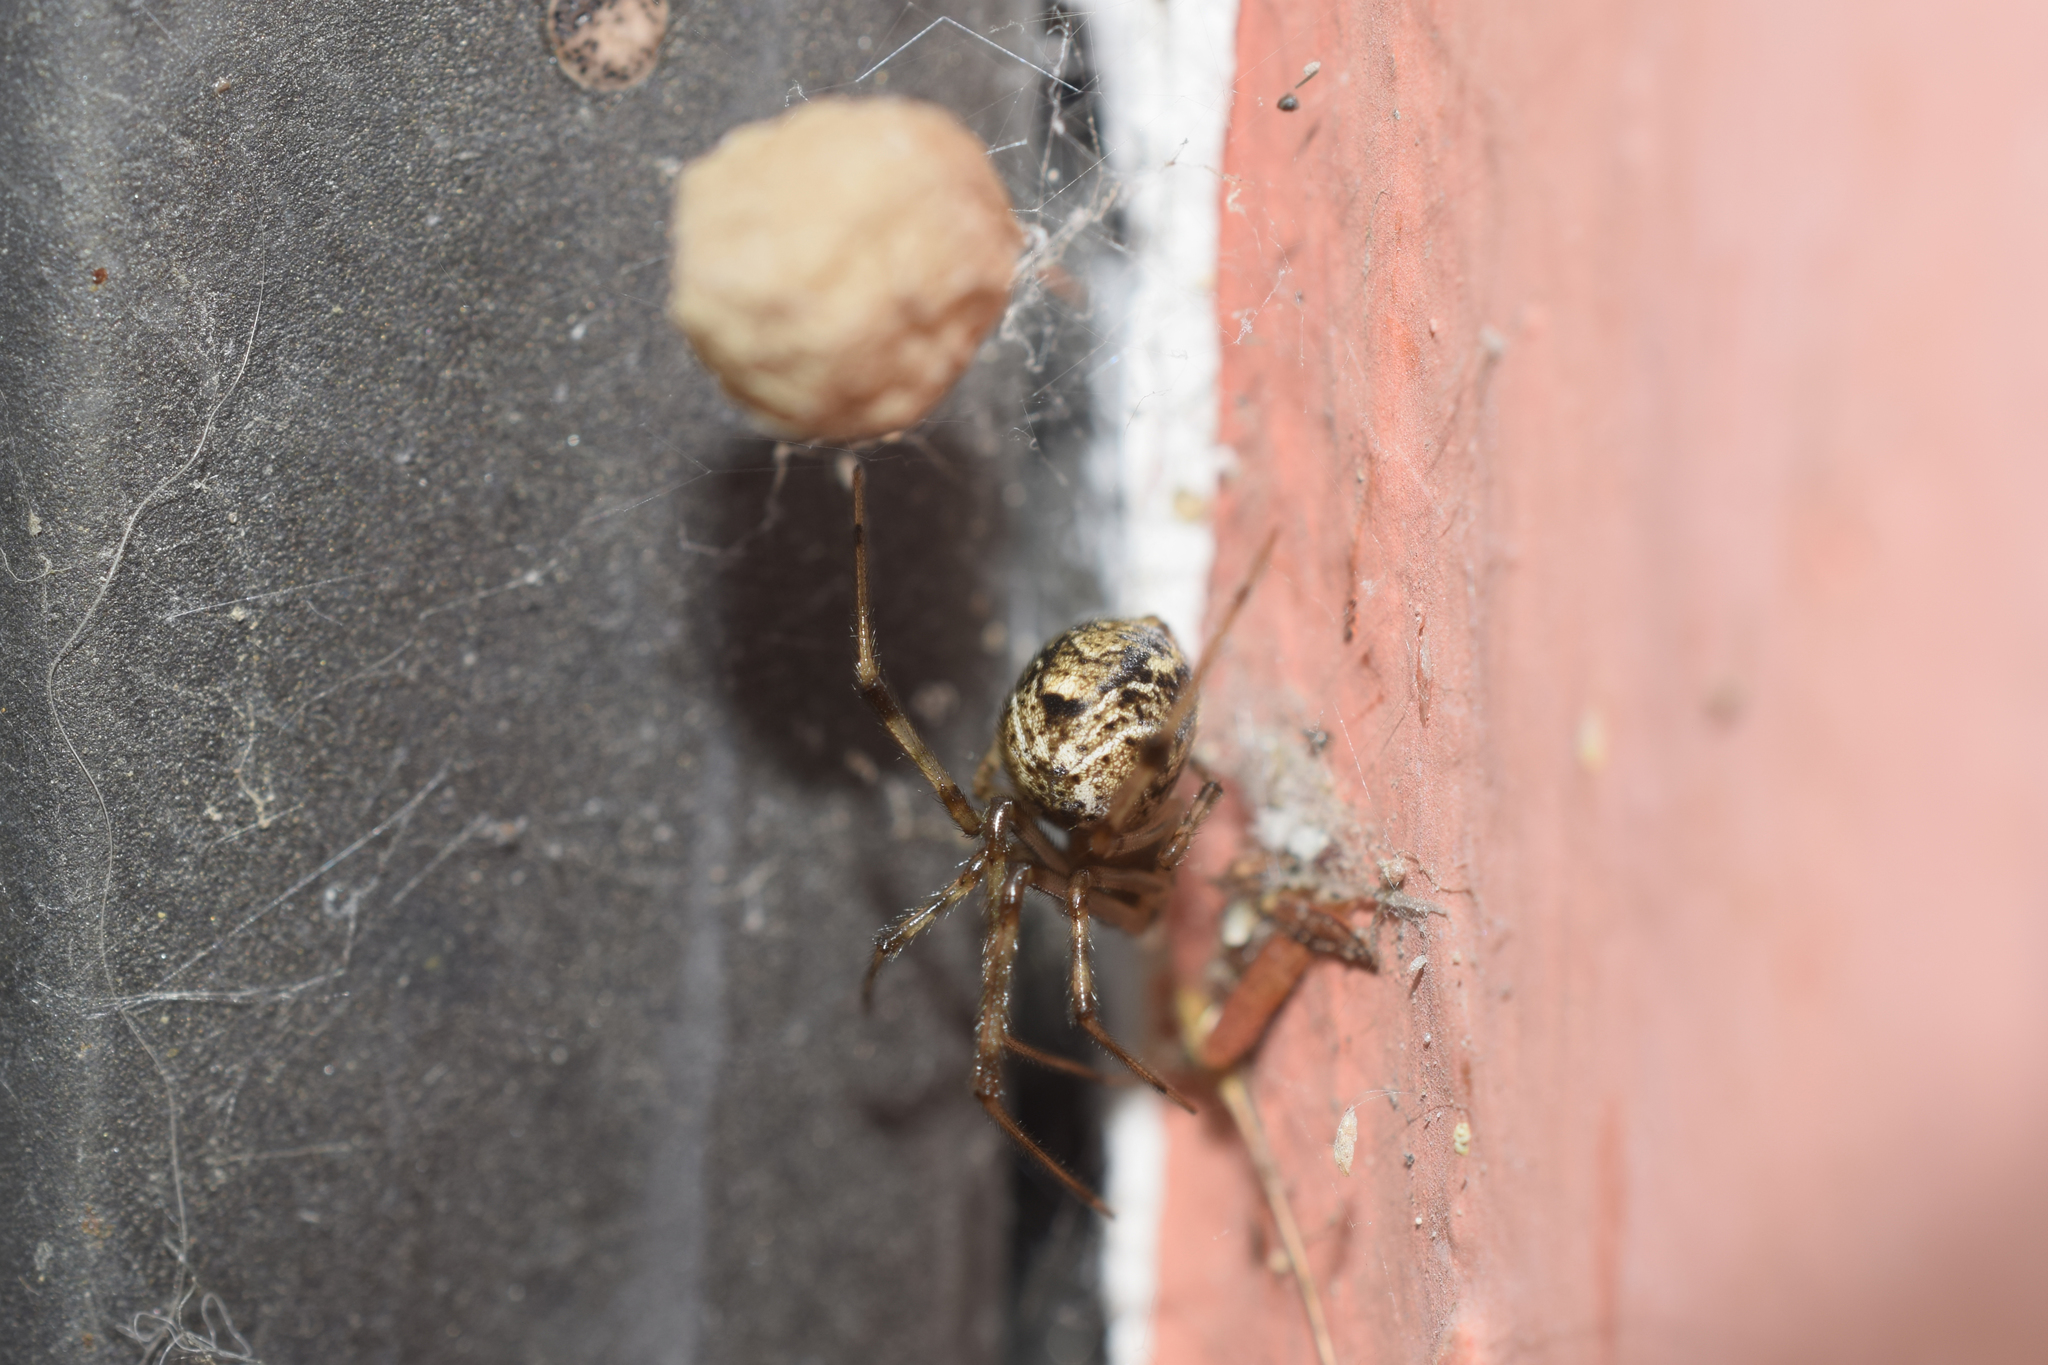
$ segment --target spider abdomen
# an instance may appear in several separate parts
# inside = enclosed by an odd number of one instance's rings
[[[1024,671],[1004,705],[999,731],[1004,765],[1020,794],[1057,825],[1073,828],[1102,821],[1137,764],[1144,745],[1161,732],[1189,680],[1190,667],[1168,628],[1156,617],[1097,620],[1071,629],[1049,641]],[[1196,724],[1192,708],[1180,723],[1158,773],[1139,798],[1129,818],[1136,825],[1172,787],[1185,762]]]

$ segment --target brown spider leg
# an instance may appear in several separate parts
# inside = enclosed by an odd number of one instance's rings
[[[1051,844],[1031,818],[1021,816],[1014,820],[1011,833],[1022,842],[1044,870],[1058,876],[1064,876],[1070,867],[1068,858]],[[1052,893],[1060,895],[1062,891]]]
[[[981,833],[982,822],[965,795],[912,725],[883,675],[876,656],[874,628],[870,604],[864,470],[856,463],[852,472],[856,574],[856,688],[906,755],[919,767],[958,826],[971,837]]]
[[[1101,830],[1091,832],[1090,853],[1099,858],[1119,857],[1163,840],[1181,817],[1169,810],[1135,830],[1112,836]]]
[[[1069,878],[1067,907],[1072,929],[1071,969],[1069,986],[1070,1002],[1077,1022],[1101,1045],[1135,1074],[1190,1113],[1198,1112],[1195,1105],[1116,1042],[1098,1020],[1090,959],[1088,894],[1094,876],[1089,869],[1081,868]]]
[[[999,859],[992,861],[988,882],[990,927],[984,950],[982,991],[977,1021],[973,1092],[991,1118],[1022,1148],[1071,1193],[1107,1218],[1113,1216],[1109,1207],[1026,1133],[1002,1105],[1002,1063],[1008,1044],[1009,993],[1018,943],[1021,904],[1031,869],[1021,866],[1007,871]]]
[[[1029,881],[1032,887],[1042,891],[1063,904],[1067,894],[1067,877],[1065,873],[1057,872],[1041,866],[1030,867]]]
[[[1112,1083],[1116,1078],[1106,1076],[1083,1063],[1047,1052],[1024,1043],[1012,1036],[1006,1035],[1005,1044],[1009,1051],[1024,1059],[1051,1069],[1105,1083]],[[1068,883],[1064,876],[1040,867],[1019,868],[1025,873],[1028,884],[1060,901],[1064,908]]]
[[[995,802],[986,818],[987,840],[986,847],[1008,849],[1012,840],[1022,844],[1030,857],[1026,862],[1031,865],[1031,883],[1057,899],[1064,898],[1068,858],[1049,841],[1026,810],[1015,800],[1006,798]]]
[[[871,1008],[874,983],[883,964],[900,953],[913,941],[932,926],[950,909],[969,894],[984,875],[987,859],[986,850],[978,850],[946,888],[930,897],[924,905],[905,911],[888,928],[876,936],[874,953],[863,981],[861,995],[863,1011]]]
[[[1093,883],[1096,888],[1143,897],[1162,895],[1172,887],[1171,875],[1142,868],[1108,867],[1091,868]]]
[[[1092,849],[1098,857],[1117,857],[1165,839],[1170,829],[1187,829],[1188,839],[1193,838],[1191,824],[1198,825],[1221,793],[1221,784],[1204,764],[1190,754],[1186,763],[1187,769],[1193,772],[1202,784],[1193,801],[1177,816],[1169,809],[1136,831],[1118,835],[1105,841],[1099,838],[1093,842]],[[1177,859],[1169,867],[1177,865]]]
[[[1163,769],[1174,738],[1198,702],[1202,683],[1220,651],[1221,645],[1267,565],[1278,537],[1278,529],[1270,533],[1224,612],[1220,622],[1204,644],[1199,661],[1163,724],[1143,747],[1138,760],[1113,799],[1105,824],[1108,829],[1120,829],[1153,779]]]
[[[972,792],[976,799],[986,804],[994,798],[996,778],[1001,766],[1001,736],[999,732],[979,762],[972,783]]]
[[[1083,1063],[1041,1050],[1023,1043],[1013,1037],[1006,1036],[1004,1044],[1007,1050],[1026,1060],[1053,1070],[1097,1081],[1104,1081],[1108,1079]]]
[[[1158,866],[1165,871],[1176,868],[1185,857],[1199,827],[1209,815],[1222,794],[1223,789],[1220,783],[1209,778],[1187,809],[1172,838],[1158,856]]]
[[[1089,914],[1095,919],[1128,934],[1141,934],[1149,928],[1163,901],[1164,892],[1170,889],[1171,879],[1140,869],[1096,868],[1091,870],[1094,881],[1093,893],[1089,900]],[[1030,880],[1033,887],[1060,901],[1064,910],[1069,888],[1068,878],[1041,868],[1033,868]],[[1130,885],[1112,885],[1112,880],[1122,884],[1128,878]],[[1140,898],[1135,903],[1127,897]]]
[[[1141,934],[1149,929],[1166,906],[1172,886],[1171,874],[1136,868],[1098,867],[1093,870],[1094,883],[1088,903],[1090,915],[1095,919],[1130,934]]]
[[[1147,897],[1140,903],[1135,903],[1121,895],[1098,887],[1089,899],[1089,915],[1096,921],[1133,936],[1141,935],[1150,929],[1164,903],[1162,896]]]

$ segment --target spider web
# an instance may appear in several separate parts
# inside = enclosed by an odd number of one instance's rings
[[[1227,3],[1114,4],[1051,14],[1037,44],[1002,54],[1032,72],[1040,85],[1041,137],[1012,136],[1012,123],[981,127],[1033,237],[1020,288],[1002,327],[1002,363],[1017,364],[1037,381],[1026,407],[1058,392],[1049,357],[1079,353],[1094,421],[1093,493],[1116,512],[1099,530],[1097,562],[1117,611],[1161,615],[1185,641],[1199,640],[1208,572],[1215,551],[1206,513],[1229,454],[1216,444],[1216,381],[1222,341],[1213,298],[1224,120],[1229,106],[1236,6]],[[1108,1113],[1106,1190],[1123,1215],[1106,1229],[1100,1271],[1109,1360],[1125,1365],[1149,1359],[1165,1141],[1155,1098],[1134,1093],[1122,1097]],[[991,40],[941,16],[862,74],[870,79],[942,34],[987,45]],[[1052,342],[1062,328],[1080,330],[1086,343],[1063,349]]]
[[[850,83],[790,92],[791,100],[829,93],[918,93],[933,71],[967,58],[1022,80],[1014,95],[966,115],[1010,189],[1028,242],[1013,300],[984,356],[983,368],[1022,374],[1031,382],[1012,402],[1017,429],[1032,431],[1071,417],[1077,396],[1086,400],[1096,448],[1091,486],[1074,494],[1099,500],[1112,514],[1096,527],[1096,563],[1116,610],[1160,614],[1186,642],[1199,639],[1212,544],[1206,517],[1217,478],[1231,458],[1216,443],[1215,388],[1222,339],[1214,304],[1216,221],[1223,190],[1222,132],[1230,101],[1235,4],[1222,0],[1165,5],[1129,0],[1077,10],[1054,8],[1038,19],[980,32],[946,14],[907,4],[886,33],[861,37],[861,52],[881,55]]]

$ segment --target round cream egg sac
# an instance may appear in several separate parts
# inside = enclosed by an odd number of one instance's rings
[[[679,180],[673,228],[675,255],[669,314],[728,393],[764,431],[787,439],[855,441],[907,428],[927,414],[959,378],[1006,307],[1023,238],[982,142],[945,109],[897,98],[825,98],[730,132],[714,150],[686,167]]]

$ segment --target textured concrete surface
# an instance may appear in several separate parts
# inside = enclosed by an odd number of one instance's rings
[[[1270,525],[1287,533],[1209,707],[1237,715],[1236,773],[1306,772],[1288,791],[1356,849],[1408,858],[1415,889],[1451,911],[1400,950],[1428,961],[1417,979],[1317,968],[1276,1025],[1251,1082],[1287,1173],[1343,1361],[2030,1360],[2046,1355],[2048,1041],[2042,840],[2048,809],[2048,558],[2039,402],[2048,278],[2034,240],[2048,206],[2048,98],[2032,60],[2048,37],[2038,9],[1985,3],[1941,14],[1847,5],[1288,6],[1248,0],[1243,13],[1220,264],[1225,431],[1241,462],[1222,507],[1218,587],[1231,584]],[[1298,1299],[1265,1264],[1272,1238],[1246,1164],[1225,1129],[1173,1116],[1158,1328],[1162,1363],[1312,1360]],[[1196,888],[1178,950],[1183,972],[1199,968],[1216,906]],[[1356,1167],[1339,1173],[1330,1146],[1347,1105],[1359,1114]],[[1275,102],[1317,60],[1294,113]]]
[[[850,78],[915,29],[895,8],[704,4],[679,12],[654,76],[622,96],[581,91],[550,65],[538,7],[177,4],[10,7],[0,22],[0,277],[0,973],[0,1314],[9,1361],[134,1360],[128,1328],[179,1358],[350,1361],[990,1360],[1086,1299],[1087,1230],[1060,1232],[966,1092],[974,926],[964,919],[888,977],[871,1020],[855,998],[873,928],[948,875],[957,843],[851,691],[849,509],[824,460],[798,457],[778,489],[771,447],[743,430],[660,314],[671,177],[729,126]],[[1031,311],[927,433],[874,463],[884,661],[957,766],[977,756],[1018,651],[1071,618],[1093,591],[1077,454],[1087,434],[1071,370],[1072,310]],[[1037,77],[942,32],[891,67],[892,89],[944,99],[991,142],[1022,141],[1003,168],[1026,209],[1071,145],[1044,157]],[[1029,1107],[1085,1155],[1091,1120],[1064,1091]]]

